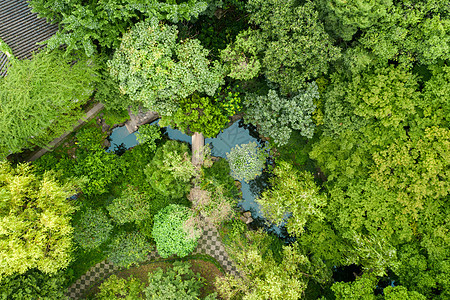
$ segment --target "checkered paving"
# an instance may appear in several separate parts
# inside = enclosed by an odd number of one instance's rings
[[[193,254],[204,254],[212,257],[216,259],[226,272],[236,276],[239,274],[236,268],[230,259],[223,245],[217,229],[210,227],[204,230],[203,234],[199,239],[197,248],[194,250]],[[68,290],[66,294],[70,299],[81,299],[82,295],[87,291],[89,287],[99,280],[106,277],[110,274],[119,269],[111,263],[105,260],[97,264],[93,267],[85,274],[80,277]],[[153,261],[161,259],[156,250],[150,253],[148,257],[148,261]]]
[[[205,229],[203,234],[199,240],[199,244],[193,254],[205,254],[214,258],[217,260],[226,272],[236,276],[238,275],[238,271],[230,259],[223,245],[219,234],[216,228],[210,227]]]

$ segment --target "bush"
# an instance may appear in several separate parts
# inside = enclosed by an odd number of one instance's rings
[[[185,300],[191,300],[200,299],[200,288],[204,285],[203,280],[198,273],[194,273],[191,269],[191,265],[187,262],[175,261],[172,268],[164,271],[160,268],[156,271],[148,274],[149,278],[149,285],[144,290],[147,299],[170,300],[182,299]],[[215,294],[212,294],[203,299],[216,299]]]
[[[60,272],[52,276],[43,273],[37,270],[33,269],[21,275],[15,275],[4,278],[0,283],[0,299],[17,300],[51,299],[65,299],[64,294],[66,292],[65,283],[66,279],[63,273]]]
[[[117,198],[113,199],[112,203],[107,206],[108,211],[113,220],[119,224],[123,224],[129,222],[138,222],[143,220],[149,217],[150,205],[149,200],[145,194],[141,193],[135,187],[129,186],[123,191],[121,196]]]
[[[75,224],[74,237],[75,241],[82,247],[87,250],[96,248],[109,239],[113,226],[110,220],[104,212],[100,209],[95,210],[88,208],[82,215],[79,221]]]
[[[154,225],[152,233],[154,239],[156,243],[157,250],[161,257],[166,258],[174,254],[183,257],[191,253],[197,245],[197,241],[200,236],[201,232],[194,228],[189,228],[186,224],[189,219],[194,215],[188,208],[176,204],[172,204],[161,210],[154,218]]]
[[[106,133],[103,133],[101,128],[94,125],[89,125],[91,126],[86,126],[79,130],[76,136],[77,141],[76,143],[80,149],[87,150],[95,150],[103,148],[103,142],[106,137]]]
[[[134,264],[137,264],[146,260],[148,254],[153,248],[151,244],[147,241],[143,235],[138,232],[126,233],[128,232],[122,232],[116,236],[108,247],[108,260],[112,262],[116,266],[128,268]]]
[[[126,299],[131,300],[140,299],[144,299],[140,295],[145,285],[138,279],[131,276],[126,279],[117,277],[116,275],[111,275],[108,279],[101,284],[99,288],[100,292],[96,296],[95,298],[101,300],[105,300]]]
[[[267,151],[264,149],[259,148],[256,142],[251,142],[247,144],[238,145],[231,149],[230,153],[227,153],[227,159],[229,163],[231,171],[231,176],[238,180],[244,180],[247,182],[254,179],[261,174],[268,156]]]
[[[151,151],[155,151],[157,147],[156,140],[160,140],[161,138],[161,132],[159,127],[160,126],[156,125],[145,124],[141,126],[140,125],[139,130],[136,134],[136,138],[140,144],[145,144]]]
[[[145,170],[145,173],[152,187],[164,196],[168,196],[176,198],[181,198],[190,190],[190,180],[195,174],[195,169],[191,162],[191,157],[188,153],[189,149],[187,145],[179,142],[170,140],[166,142],[163,146],[158,148],[152,161]]]
[[[228,118],[222,114],[221,109],[217,104],[213,103],[209,97],[201,97],[195,94],[190,97],[180,100],[178,109],[171,117],[162,117],[161,126],[165,126],[165,124],[169,124],[180,129],[182,132],[189,133],[200,132],[206,137],[214,137],[225,127],[228,122]]]
[[[83,192],[87,195],[98,195],[107,192],[110,184],[118,177],[121,172],[121,168],[119,166],[116,155],[112,153],[108,153],[100,148],[95,150],[79,154],[75,168],[75,175],[79,176],[83,176],[87,178],[87,183],[83,189]]]
[[[238,197],[239,193],[234,180],[230,175],[231,170],[228,162],[224,158],[214,162],[210,168],[203,168],[203,182],[209,183],[209,186],[222,186],[224,189],[224,195],[230,198],[234,198]],[[208,191],[210,189],[207,187]]]

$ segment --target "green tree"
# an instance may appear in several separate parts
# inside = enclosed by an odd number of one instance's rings
[[[111,204],[108,205],[107,208],[111,216],[117,224],[122,224],[130,222],[139,222],[149,218],[149,215],[151,206],[147,195],[138,191],[135,187],[128,186],[122,193],[119,197],[113,199]]]
[[[320,97],[319,96],[316,83],[309,83],[306,90],[294,95],[290,98],[280,97],[277,92],[273,90],[269,90],[268,94],[263,96],[253,95],[249,95],[244,102],[247,108],[244,118],[246,123],[251,123],[260,127],[259,132],[264,135],[271,138],[278,147],[284,145],[288,142],[292,130],[299,130],[302,135],[312,139],[314,131],[314,124],[312,118],[312,114],[315,109],[314,100]]]
[[[156,17],[160,20],[168,20],[175,23],[184,20],[189,20],[196,17],[206,9],[208,5],[207,1],[167,1],[115,0],[88,1],[78,0],[31,0],[29,3],[35,12],[41,17],[45,17],[49,21],[56,22],[62,25],[59,31],[47,41],[48,47],[52,49],[56,48],[63,44],[67,45],[67,50],[84,50],[88,56],[92,56],[96,51],[96,43],[103,47],[112,49],[118,47],[120,43],[120,36],[137,20],[150,17]]]
[[[111,223],[111,219],[106,215],[102,209],[96,209],[96,210],[88,208],[82,215],[79,220],[79,221],[75,223],[74,238],[77,243],[83,248],[88,250],[98,248],[102,244],[108,240],[113,229],[113,225]]]
[[[73,171],[76,176],[87,178],[87,181],[81,190],[87,195],[99,195],[107,192],[112,182],[116,181],[117,177],[121,174],[122,170],[117,157],[114,153],[109,153],[100,147],[96,147],[91,151],[83,151],[78,153],[77,161]]]
[[[34,174],[31,166],[26,164],[18,165],[15,169],[4,161],[0,163],[0,189],[1,193],[0,210],[0,278],[17,273],[22,274],[31,269],[36,268],[46,274],[54,274],[59,270],[67,267],[71,260],[72,240],[73,229],[70,223],[70,218],[75,209],[68,199],[74,192],[73,187],[69,184],[60,184],[50,174],[46,174],[41,178]]]
[[[136,134],[136,138],[140,144],[146,144],[146,145],[151,151],[155,151],[157,147],[156,142],[156,141],[161,139],[161,131],[158,125],[154,124],[155,125],[145,124],[141,126],[140,125],[139,130]]]
[[[165,196],[170,196],[176,198],[181,198],[190,190],[190,180],[196,173],[194,167],[191,162],[191,158],[189,154],[189,150],[187,145],[174,140],[170,140],[160,147],[157,150],[154,157],[151,162],[145,169],[145,173],[151,185],[156,191]]]
[[[251,0],[248,4],[248,10],[250,14],[250,23],[254,24],[258,29],[251,29],[240,33],[233,44],[228,46],[222,53],[222,58],[228,65],[231,71],[229,76],[239,79],[249,79],[256,76],[258,68],[270,80],[279,84],[283,92],[297,91],[303,87],[307,81],[314,79],[327,72],[329,63],[340,57],[340,50],[334,46],[332,41],[324,29],[323,25],[319,19],[314,3],[310,1],[300,4],[293,0],[286,1],[274,0]]]
[[[170,116],[176,112],[179,106],[178,101],[191,95],[195,92],[205,93],[209,96],[213,96],[218,88],[223,82],[223,70],[217,61],[211,63],[207,58],[209,51],[203,48],[199,41],[195,39],[187,39],[177,42],[178,31],[175,26],[171,26],[160,23],[156,18],[151,18],[143,22],[138,23],[128,32],[124,35],[120,48],[116,51],[112,60],[108,63],[111,74],[119,83],[122,93],[129,95],[133,104],[140,105],[164,115]]]
[[[297,299],[301,298],[305,291],[310,280],[313,280],[323,284],[327,282],[330,278],[330,273],[320,261],[310,261],[307,256],[302,254],[297,244],[282,247],[281,253],[278,254],[282,261],[275,260],[275,255],[270,248],[271,241],[263,231],[238,232],[234,237],[228,244],[227,251],[232,257],[243,276],[239,277],[227,275],[223,278],[216,278],[216,285],[220,296],[226,299],[232,299],[241,298],[246,300],[261,299],[272,299],[276,300],[289,299]]]
[[[375,300],[376,298],[373,292],[376,285],[376,276],[366,275],[364,274],[363,276],[352,282],[335,282],[331,288],[334,293],[336,300],[352,299],[371,300]]]
[[[197,241],[200,236],[201,232],[193,226],[190,226],[187,221],[192,217],[193,213],[186,207],[174,204],[171,204],[158,212],[158,213],[154,218],[154,225],[152,235],[155,241],[158,252],[161,257],[166,258],[172,255],[183,257],[191,253],[197,245]]]
[[[89,99],[94,90],[94,85],[97,80],[95,62],[81,55],[73,56],[64,56],[61,51],[48,52],[42,51],[34,55],[31,60],[14,60],[8,69],[8,75],[0,80],[0,155],[5,156],[36,145],[41,147],[71,128],[84,113],[82,107]],[[75,59],[76,63],[72,64]]]
[[[449,39],[450,24],[448,2],[440,0],[407,2],[408,3],[385,0],[369,1],[352,0],[348,1],[332,0],[334,1],[318,0],[318,8],[327,29],[337,40],[341,41],[340,46],[344,49],[343,60],[346,69],[356,74],[368,67],[381,63],[385,63],[389,60],[396,61],[410,68],[416,62],[423,64],[434,64],[440,61],[449,59],[450,55]]]
[[[138,232],[121,232],[113,238],[111,242],[108,246],[107,254],[108,256],[108,260],[118,267],[128,268],[133,265],[138,264],[147,260],[148,253],[153,250],[153,246],[149,243],[143,235]]]
[[[64,295],[66,291],[65,284],[66,286],[66,279],[64,273],[61,271],[53,275],[45,274],[35,269],[31,269],[23,274],[17,274],[6,277],[0,281],[0,299],[23,300],[46,299],[66,299]]]
[[[271,188],[263,192],[261,196],[256,201],[261,207],[261,209],[266,219],[279,225],[283,222],[284,219],[291,215],[287,220],[286,228],[291,235],[300,235],[304,230],[305,225],[312,219],[322,219],[324,216],[322,209],[326,204],[326,198],[320,193],[319,188],[315,183],[312,174],[305,172],[300,172],[294,169],[293,166],[286,162],[279,162],[273,172],[275,176],[270,179]]]
[[[228,122],[227,116],[223,115],[219,105],[215,103],[208,97],[201,97],[195,94],[190,97],[180,100],[178,109],[172,116],[168,117],[163,116],[160,122],[161,126],[171,125],[186,133],[200,132],[206,137],[214,137],[225,127]]]
[[[267,150],[258,146],[256,142],[251,142],[247,144],[237,145],[233,148],[227,154],[227,159],[229,163],[231,171],[231,176],[237,180],[243,180],[248,181],[252,180],[261,175],[263,170],[265,166],[266,160],[268,156]]]

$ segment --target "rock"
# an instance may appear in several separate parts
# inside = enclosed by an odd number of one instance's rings
[[[235,185],[240,192],[241,192],[242,185],[240,181],[236,180],[234,181]]]
[[[246,224],[251,224],[249,223],[253,222],[253,217],[252,219],[251,212],[249,211],[244,212],[240,217],[240,220]]]
[[[250,211],[245,211],[243,214],[243,216],[247,218],[251,218],[251,216],[252,216]]]
[[[133,114],[131,107],[128,107],[128,111],[130,118],[129,120],[125,122],[125,125],[130,134],[136,131],[137,131],[139,126],[149,123],[159,118],[159,116],[156,112],[148,111],[143,111],[140,107],[137,115]]]
[[[110,126],[108,124],[104,123],[102,125],[102,132],[107,132],[110,128]]]
[[[110,141],[107,139],[106,138],[103,142],[103,147],[105,148],[109,148],[111,145]]]

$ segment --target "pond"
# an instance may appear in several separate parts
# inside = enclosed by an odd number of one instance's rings
[[[237,121],[223,131],[214,138],[205,138],[205,144],[210,144],[212,156],[226,158],[226,153],[237,145],[245,144],[251,142],[255,142],[261,145],[265,142],[256,137],[254,129],[247,125],[243,125],[242,121]],[[262,176],[249,182],[241,181],[242,187],[242,200],[238,205],[245,211],[251,211],[253,219],[255,219],[260,226],[266,226],[258,203],[255,202],[255,198],[259,196],[262,189],[266,186],[267,176]],[[110,137],[111,147],[106,150],[111,153],[123,145],[127,149],[135,146],[138,144],[135,133],[129,133],[125,126],[115,128]],[[167,134],[170,139],[185,142],[191,144],[192,138],[178,130],[169,126],[163,128],[163,133]],[[285,230],[276,226],[265,227],[269,232],[273,232],[282,238],[286,238]],[[158,119],[150,124],[158,124]]]

